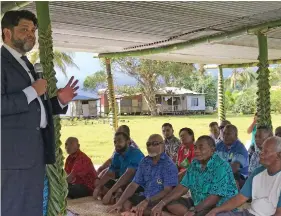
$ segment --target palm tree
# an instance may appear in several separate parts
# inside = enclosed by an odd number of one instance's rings
[[[256,75],[252,70],[246,69],[244,68],[242,71],[237,69],[234,69],[231,76],[225,80],[225,85],[228,86],[229,89],[245,89],[252,85],[256,80]]]
[[[55,67],[59,68],[62,73],[67,77],[67,74],[66,67],[74,67],[78,69],[79,69],[77,65],[74,63],[73,58],[73,53],[69,53],[63,52],[56,50],[54,50],[54,58],[53,62]],[[28,55],[29,59],[32,64],[36,63],[39,59],[39,50],[37,50],[30,52]]]

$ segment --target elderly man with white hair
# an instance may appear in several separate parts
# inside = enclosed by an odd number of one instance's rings
[[[239,194],[234,197],[221,206],[214,209],[206,216],[281,216],[281,137],[274,136],[269,138],[264,142],[262,150],[260,154],[260,162],[262,167],[257,168],[247,180],[245,184],[241,190]],[[241,212],[229,212],[232,210],[246,203],[248,199],[252,199],[252,203],[249,209],[246,209]]]

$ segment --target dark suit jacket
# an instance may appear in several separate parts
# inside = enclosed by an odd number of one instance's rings
[[[39,101],[35,99],[29,105],[26,96],[22,90],[31,85],[31,81],[25,69],[21,65],[10,53],[3,45],[1,48],[1,125],[2,123],[1,132],[1,155],[2,169],[28,169],[39,163],[51,164],[55,162],[55,133],[52,115],[63,114],[68,110],[66,106],[63,110],[60,106],[56,97],[43,101],[47,117],[48,125],[45,129],[40,129],[41,113]]]

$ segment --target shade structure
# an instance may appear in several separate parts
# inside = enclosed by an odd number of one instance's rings
[[[59,49],[97,53],[101,55],[111,53],[126,54],[130,52],[137,56],[144,58],[192,63],[217,64],[235,64],[257,62],[258,44],[255,34],[256,27],[267,30],[269,54],[269,59],[281,59],[281,2],[265,1],[252,2],[224,1],[219,2],[181,1],[162,2],[158,1],[151,2],[147,1],[142,2],[134,1],[111,2],[107,1],[90,1],[86,2],[80,1],[52,1],[50,5],[50,13],[52,24],[54,47]],[[164,47],[170,45],[174,47],[154,54],[141,53],[143,49]],[[23,8],[36,12],[35,2],[28,4],[23,4]],[[7,9],[9,5],[15,5],[15,2],[2,2],[2,7]],[[178,49],[181,42],[189,44]]]

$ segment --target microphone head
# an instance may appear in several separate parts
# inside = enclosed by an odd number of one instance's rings
[[[38,63],[34,64],[34,69],[36,73],[43,73],[43,68],[41,64],[42,63]]]

